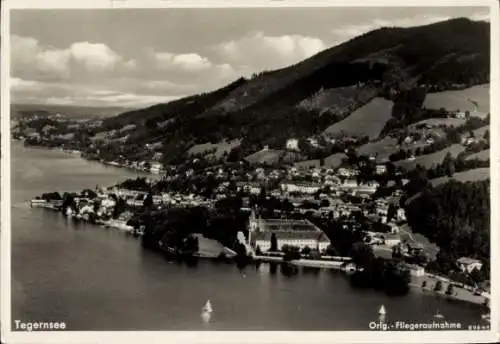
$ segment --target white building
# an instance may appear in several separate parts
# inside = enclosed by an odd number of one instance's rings
[[[318,249],[320,252],[326,250],[330,242],[326,235],[316,226],[307,220],[271,219],[256,218],[254,211],[250,216],[248,225],[249,231],[249,241],[254,248],[259,247],[261,251],[266,251],[270,250],[272,237],[276,236],[277,249],[281,250],[284,245],[299,247],[301,249],[307,246],[312,249]]]
[[[400,221],[405,221],[407,220],[405,212],[406,211],[402,208],[398,208],[397,213],[397,220]]]
[[[381,175],[385,173],[386,173],[387,169],[386,165],[380,164],[376,166],[376,174]]]
[[[257,183],[247,182],[240,182],[238,183],[237,184],[237,190],[240,191],[249,193],[255,195],[259,195],[262,189],[261,185]]]
[[[424,276],[425,274],[425,268],[417,265],[407,265],[408,268],[411,276],[420,277]]]
[[[291,138],[287,140],[286,145],[286,149],[289,150],[298,151],[299,149],[299,140],[294,138]]]
[[[339,176],[346,177],[352,177],[357,175],[360,173],[355,169],[350,168],[346,168],[340,167],[342,168],[338,168],[337,173]]]
[[[151,162],[150,172],[153,174],[160,174],[160,173],[163,168],[162,164],[158,162],[153,162],[152,164]]]
[[[385,245],[389,247],[393,247],[400,244],[401,243],[401,239],[400,235],[396,233],[397,234],[388,233],[390,234],[383,234],[383,237]]]
[[[293,246],[302,249],[306,247],[319,250],[321,252],[327,249],[330,242],[324,233],[306,232],[296,232],[277,231],[273,232],[259,232],[252,234],[254,247],[259,247],[261,251],[265,252],[271,250],[271,244],[273,233],[276,237],[277,249],[280,250],[285,246]]]
[[[357,180],[350,179],[346,179],[339,187],[340,189],[345,191],[349,191],[365,193],[374,193],[379,185],[378,182],[374,181],[370,181],[366,183],[360,183],[358,184]]]
[[[322,185],[310,183],[285,182],[281,184],[281,190],[284,192],[293,193],[314,194],[320,190]]]
[[[482,264],[479,260],[471,258],[465,257],[463,257],[457,260],[457,264],[460,268],[462,271],[470,273],[475,269],[479,270],[482,268]]]

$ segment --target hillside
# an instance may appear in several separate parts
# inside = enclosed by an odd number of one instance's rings
[[[378,138],[386,122],[391,118],[393,102],[379,97],[378,97],[358,109],[345,119],[330,126],[325,131],[325,133],[334,134],[344,133],[346,135],[358,137],[367,136],[371,139]]]
[[[489,85],[478,85],[463,90],[453,91],[448,91],[433,93],[429,93],[426,97],[424,103],[424,107],[434,109],[438,109],[443,108],[450,111],[469,111],[472,116],[484,117],[489,112],[490,96],[489,92],[490,88]]]
[[[103,159],[112,159],[119,155],[131,159],[149,159],[155,151],[164,153],[166,165],[184,162],[188,150],[195,152],[220,146],[225,142],[239,142],[238,155],[259,163],[259,154],[251,156],[266,146],[273,152],[283,150],[288,138],[300,139],[324,133],[343,133],[348,136],[367,137],[371,140],[378,138],[389,120],[409,115],[408,104],[414,107],[422,106],[427,86],[432,85],[433,92],[449,90],[458,86],[462,88],[489,83],[489,24],[461,18],[429,25],[409,28],[382,28],[362,35],[337,46],[330,48],[294,65],[274,71],[265,71],[250,79],[241,78],[226,86],[217,90],[142,109],[130,111],[106,119],[101,127],[87,132],[90,138],[101,132],[109,132],[105,139],[97,140],[87,153],[96,155]],[[419,101],[401,94],[413,95],[412,89],[419,89]],[[121,129],[132,124],[136,127],[125,132]],[[264,159],[273,161],[266,152]],[[337,152],[326,152],[325,157]]]

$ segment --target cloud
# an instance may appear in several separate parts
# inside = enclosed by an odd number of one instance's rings
[[[156,64],[157,68],[163,70],[167,70],[180,69],[184,71],[191,72],[197,72],[209,69],[213,66],[209,59],[200,55],[196,53],[175,54],[168,52],[156,52],[152,51],[153,58]]]
[[[238,39],[221,43],[214,47],[219,56],[240,67],[249,68],[255,71],[263,69],[267,69],[278,68],[295,63],[311,56],[326,48],[325,44],[321,39],[307,36],[297,35],[268,36],[261,32],[258,32],[253,34],[247,35]]]
[[[116,65],[122,61],[122,57],[105,45],[105,44],[100,43],[78,42],[72,44],[67,51],[74,60],[81,64],[89,71],[94,71],[101,72],[114,69]]]
[[[127,60],[114,51],[106,45],[101,43],[79,42],[75,42],[65,49],[60,49],[48,46],[42,46],[35,38],[12,35],[11,40],[11,48],[12,76],[30,79],[46,80],[67,79],[76,75],[100,74],[100,73],[123,70],[134,70],[136,67],[136,63],[133,59]]]
[[[30,73],[45,76],[50,76],[62,78],[69,76],[69,68],[68,64],[69,60],[69,55],[64,50],[52,49],[45,49],[41,47],[36,39],[29,37],[23,37],[15,35],[11,35],[11,53],[12,69],[13,75],[25,75]]]
[[[403,27],[403,28],[430,24],[451,19],[452,17],[448,16],[420,15],[421,16],[407,17],[391,20],[374,19],[367,23],[363,23],[346,25],[333,29],[332,32],[338,38],[337,43],[347,40],[368,32],[383,27]],[[476,20],[489,21],[489,13],[473,13],[467,17],[472,20]]]

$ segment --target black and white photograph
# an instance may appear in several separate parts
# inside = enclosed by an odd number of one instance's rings
[[[2,3],[2,280],[2,343],[99,342],[100,334],[126,341],[143,332],[166,342],[169,333],[178,333],[178,342],[299,342],[303,335],[323,333],[315,342],[494,342],[498,338],[498,258],[499,241],[495,194],[499,190],[489,161],[497,162],[498,70],[498,4],[492,1],[404,6],[356,2],[316,6],[288,6],[286,1],[255,5],[211,1],[161,2],[142,7],[138,1],[129,6],[105,1],[103,7],[77,0],[74,5],[47,1],[42,8],[6,1]]]

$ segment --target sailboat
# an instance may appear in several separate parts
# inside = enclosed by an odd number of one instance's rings
[[[385,316],[386,314],[386,310],[383,304],[380,308],[378,313],[380,314],[378,315]]]
[[[434,316],[434,318],[436,318],[441,319],[445,317],[438,311],[440,310],[437,310]]]
[[[207,301],[204,307],[203,308],[203,313],[207,313],[209,314],[213,312],[212,304],[211,304],[210,300],[207,300]]]
[[[204,306],[202,311],[201,316],[204,322],[206,322],[206,323],[210,321],[213,310],[210,300],[208,300]]]

